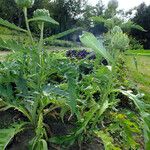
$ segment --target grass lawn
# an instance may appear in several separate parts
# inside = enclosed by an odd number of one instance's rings
[[[135,55],[134,55],[137,60],[138,71],[136,68],[134,63],[133,56],[131,56],[127,55],[126,57],[126,61],[128,68],[128,74],[129,78],[133,80],[138,86],[140,90],[144,93],[145,93],[145,97],[144,97],[146,101],[150,102],[150,51],[143,51],[143,55],[142,56],[142,52],[137,52],[137,54],[134,50]],[[147,55],[144,54],[147,53]]]
[[[150,50],[128,50],[126,54],[129,55],[143,56],[150,56]]]

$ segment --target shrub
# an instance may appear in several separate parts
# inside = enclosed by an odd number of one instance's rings
[[[134,38],[130,37],[130,49],[133,50],[140,50],[144,49],[142,44],[140,42]]]

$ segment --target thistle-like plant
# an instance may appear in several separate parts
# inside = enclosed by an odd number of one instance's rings
[[[140,119],[142,119],[141,127],[143,127],[144,135],[145,149],[148,150],[150,147],[150,129],[149,118],[150,114],[148,112],[149,107],[150,109],[150,105],[143,102],[141,98],[142,98],[142,94],[140,93],[136,95],[131,91],[127,91],[118,89],[116,89],[114,85],[116,81],[115,77],[117,78],[116,70],[118,53],[111,53],[107,51],[103,48],[101,43],[90,33],[85,33],[80,39],[83,44],[93,49],[97,54],[102,56],[107,59],[107,60],[112,67],[111,73],[103,72],[102,76],[99,76],[101,74],[98,74],[99,80],[100,79],[102,79],[103,75],[107,78],[104,83],[99,81],[100,84],[102,84],[103,88],[102,87],[105,96],[103,98],[99,106],[97,104],[93,110],[92,109],[91,107],[91,113],[89,113],[89,117],[90,117],[91,114],[91,118],[88,118],[86,115],[86,118],[91,119],[95,116],[98,118],[93,120],[93,122],[102,117],[102,114],[106,112],[107,109],[112,107],[116,105],[116,101],[114,93],[114,91],[119,92],[126,96],[133,101],[134,105],[138,108],[140,116]],[[122,31],[120,27],[114,27],[112,30],[112,36],[111,40],[112,40],[111,44],[112,48],[117,49],[121,51],[126,49],[129,43],[129,40],[127,36]],[[136,142],[132,136],[132,127],[135,126],[135,127],[134,131],[138,133],[139,129],[136,127],[137,125],[131,122],[123,117],[122,117],[118,120],[123,119],[124,121],[123,126],[124,134],[126,134],[125,138],[126,138],[127,145],[130,145],[129,148],[137,149],[139,146]],[[102,139],[105,147],[105,149],[120,149],[112,144],[114,142],[113,141],[107,132],[105,133],[102,131],[95,131],[95,134]],[[112,132],[113,132],[114,128],[111,128]],[[106,87],[103,86],[106,84]],[[92,117],[92,113],[93,111],[93,115]],[[116,128],[119,129],[119,127]]]
[[[135,95],[119,88],[116,83],[117,78],[116,75],[117,54],[122,50],[117,44],[118,43],[118,38],[114,38],[111,46],[115,48],[119,49],[118,53],[112,53],[104,47],[102,42],[97,40],[93,34],[87,32],[82,35],[80,39],[84,45],[94,50],[96,57],[96,61],[90,60],[86,57],[80,61],[75,61],[62,58],[55,58],[55,55],[50,54],[48,55],[43,49],[43,41],[58,38],[67,33],[62,33],[43,40],[44,22],[58,24],[55,20],[51,18],[48,11],[44,9],[35,10],[33,18],[28,19],[27,14],[27,9],[30,5],[24,5],[22,8],[24,12],[27,30],[21,28],[1,19],[0,24],[4,25],[9,28],[17,30],[21,32],[27,33],[31,40],[32,45],[23,45],[11,40],[7,41],[0,40],[0,46],[6,48],[14,50],[14,54],[8,57],[7,61],[0,63],[0,98],[4,105],[1,109],[3,111],[10,108],[13,108],[21,112],[25,118],[21,122],[17,122],[8,129],[0,129],[0,149],[5,149],[14,136],[25,129],[30,128],[34,130],[35,135],[30,142],[30,148],[33,150],[48,150],[48,142],[56,143],[60,145],[70,145],[77,141],[82,141],[85,137],[89,136],[100,138],[104,145],[105,149],[120,149],[120,145],[113,139],[113,134],[121,135],[121,139],[125,139],[124,143],[130,148],[137,149],[137,144],[132,135],[138,134],[138,129],[135,122],[134,124],[131,118],[126,119],[128,115],[119,114],[118,103],[117,94],[120,93],[129,97],[139,109],[141,113],[141,118],[144,124],[144,131],[147,150],[150,142],[149,133],[150,128],[148,123],[149,119],[149,115],[145,109],[150,107],[139,100],[139,95]],[[56,109],[58,109],[59,117],[65,122],[64,116],[69,120],[74,119],[73,123],[75,127],[70,133],[69,135],[58,137],[48,137],[48,132],[49,128],[44,119],[47,114],[51,114]],[[39,43],[34,42],[34,38],[30,30],[30,21],[35,21],[41,30]],[[122,40],[124,40],[124,34],[119,27],[115,27],[112,31],[112,37],[115,36],[122,35]],[[80,66],[89,64],[90,62],[93,70],[86,74],[82,72]],[[57,81],[51,77],[58,74],[61,76],[61,81]],[[100,65],[100,59],[101,61],[105,58],[109,66]],[[116,128],[117,126],[119,130],[120,134]],[[68,33],[71,32],[69,29]]]
[[[2,139],[5,142],[0,143],[0,148],[5,149],[13,137],[19,132],[31,126],[35,131],[35,137],[32,141],[31,149],[42,149],[46,150],[47,149],[46,137],[46,133],[44,124],[43,120],[44,112],[45,107],[51,103],[55,103],[54,98],[52,102],[52,100],[43,94],[43,84],[47,75],[46,71],[48,66],[47,62],[45,62],[47,55],[41,52],[43,43],[43,38],[44,22],[52,23],[58,25],[58,22],[51,18],[48,11],[44,9],[42,10],[38,10],[35,12],[35,16],[29,20],[27,16],[27,8],[32,7],[34,0],[16,0],[17,5],[23,9],[27,30],[23,29],[12,24],[6,21],[0,20],[0,24],[1,24],[9,28],[13,29],[27,33],[31,40],[32,45],[28,46],[23,45],[11,40],[6,42],[1,39],[0,42],[1,47],[3,47],[14,50],[14,54],[11,56],[10,61],[1,63],[0,88],[0,97],[4,104],[4,106],[1,110],[12,108],[16,109],[22,113],[27,119],[23,124],[18,122],[20,124],[19,129],[17,125],[12,128],[13,133],[7,132],[9,138]],[[40,25],[41,34],[39,43],[37,45],[31,32],[29,24],[32,21],[37,21]],[[6,130],[2,129],[1,131],[6,133],[7,129]],[[42,14],[41,12],[47,12],[45,13]],[[17,54],[17,59],[15,58]],[[11,84],[12,81],[13,87]],[[9,72],[13,72],[12,74]],[[61,103],[57,103],[58,105]],[[11,132],[11,127],[10,130]]]
[[[112,31],[111,44],[111,49],[112,47],[115,51],[115,49],[120,51],[124,51],[128,49],[129,45],[129,39],[127,35],[122,32],[121,28],[116,26],[117,27],[114,27]]]

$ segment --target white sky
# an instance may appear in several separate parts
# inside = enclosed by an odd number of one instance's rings
[[[150,0],[118,0],[119,4],[119,9],[129,10],[129,9],[134,7],[137,6],[143,2],[144,2],[148,5],[150,5]],[[89,4],[94,5],[99,1],[97,0],[88,0],[89,2]],[[110,0],[102,0],[105,5],[106,6],[109,1]]]

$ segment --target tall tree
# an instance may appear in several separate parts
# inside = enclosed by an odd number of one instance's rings
[[[59,22],[59,27],[57,29],[53,29],[53,31],[51,32],[56,33],[61,32],[66,30],[72,27],[75,27],[77,22],[78,22],[78,20],[83,12],[83,9],[86,2],[86,0],[52,0],[54,1],[50,1],[47,7],[48,10],[49,8],[50,13],[53,18]]]
[[[137,12],[134,18],[133,19],[134,22],[142,26],[146,31],[147,32],[140,32],[136,30],[132,30],[131,34],[143,44],[145,49],[150,49],[150,5],[148,6],[147,7],[145,3],[143,3],[137,7]]]
[[[107,9],[105,11],[105,16],[107,19],[110,18],[114,17],[117,13],[118,3],[118,1],[116,0],[110,0],[108,4]]]
[[[0,0],[0,17],[4,19],[14,23],[18,25],[21,25],[22,20],[21,19],[23,15],[22,11],[19,9],[18,8],[15,2],[13,1],[15,0]]]

